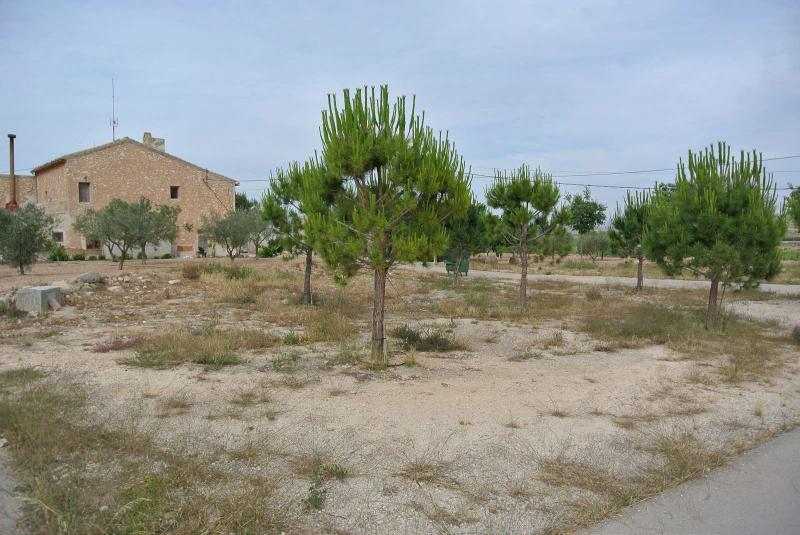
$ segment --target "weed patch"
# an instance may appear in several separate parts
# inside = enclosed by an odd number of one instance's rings
[[[418,351],[441,352],[465,349],[465,345],[455,339],[454,334],[446,332],[444,330],[431,327],[414,328],[408,325],[403,325],[396,328],[391,331],[392,336],[398,338],[403,348],[407,350],[413,349]]]
[[[278,505],[273,494],[274,486],[271,482],[239,479],[232,486],[227,476],[213,468],[211,460],[184,453],[177,449],[161,450],[146,433],[118,430],[97,424],[88,424],[84,388],[61,378],[57,381],[34,379],[10,394],[0,394],[0,416],[22,492],[27,498],[20,530],[33,534],[172,533],[176,534],[249,532],[268,533],[288,530],[289,524],[284,508]]]
[[[198,332],[184,329],[168,334],[159,334],[142,337],[134,346],[135,355],[119,361],[123,364],[139,367],[162,369],[168,369],[187,363],[201,364],[208,370],[215,370],[227,366],[241,364],[244,360],[236,354],[236,350],[252,350],[271,347],[277,344],[278,338],[262,331],[238,329],[227,331],[220,331],[211,326]]]

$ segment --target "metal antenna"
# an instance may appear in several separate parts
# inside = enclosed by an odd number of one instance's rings
[[[118,120],[115,114],[115,82],[112,76],[112,116],[110,120],[110,125],[112,128],[112,141],[116,141],[116,129],[118,126]]]

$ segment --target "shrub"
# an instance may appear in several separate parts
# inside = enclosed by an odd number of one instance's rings
[[[208,326],[201,332],[183,330],[166,334],[158,334],[137,340],[134,357],[125,359],[120,362],[131,366],[161,369],[173,368],[185,363],[193,363],[202,365],[208,370],[216,370],[225,366],[239,364],[244,361],[234,352],[240,349],[247,350],[260,349],[274,346],[279,341],[273,335],[259,330],[242,330],[218,331],[213,326]]]
[[[84,254],[80,253],[77,253],[72,256],[72,260],[75,261],[84,261],[86,258]]]
[[[196,263],[188,263],[181,266],[181,272],[182,278],[189,280],[198,280],[203,272],[203,265]]]
[[[173,258],[172,254],[168,253],[165,253],[159,258],[164,259],[171,259]]]
[[[53,246],[47,258],[51,261],[66,261],[70,258],[65,249],[63,245],[59,244]]]
[[[588,300],[593,301],[598,301],[602,299],[602,295],[601,292],[596,289],[592,289],[588,290],[585,295]]]
[[[98,256],[94,255],[90,255],[88,258],[89,261],[97,261],[99,259]]]
[[[443,351],[450,351],[464,348],[463,345],[456,341],[454,335],[446,332],[440,329],[436,329],[431,327],[415,329],[407,325],[403,325],[394,329],[391,334],[395,337],[399,338],[404,349],[414,349],[420,351],[430,351],[434,352]]]
[[[275,240],[271,240],[266,246],[262,247],[258,250],[258,256],[264,258],[274,257],[280,254],[283,250],[283,248],[279,241]]]
[[[800,325],[798,325],[793,328],[791,335],[791,338],[794,343],[800,345]]]

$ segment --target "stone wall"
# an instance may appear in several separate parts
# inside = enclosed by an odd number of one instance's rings
[[[20,206],[31,203],[35,203],[37,199],[37,183],[35,177],[30,175],[16,175],[16,186],[17,202]],[[4,208],[6,204],[10,201],[11,193],[10,175],[6,174],[0,174],[0,209]]]
[[[131,202],[145,196],[156,206],[165,204],[181,207],[181,212],[178,218],[179,236],[174,245],[185,255],[195,253],[198,242],[198,231],[203,216],[213,212],[224,213],[234,209],[235,183],[220,175],[203,170],[168,154],[150,149],[132,140],[121,140],[100,150],[78,153],[64,162],[37,172],[40,201],[54,213],[59,212],[60,222],[57,230],[64,232],[64,246],[70,250],[86,248],[86,241],[71,226],[75,217],[89,208],[100,209],[116,197]],[[90,202],[79,202],[79,186],[80,182],[89,182]],[[171,199],[170,187],[178,186],[178,199]],[[187,224],[192,226],[191,231],[184,228]]]

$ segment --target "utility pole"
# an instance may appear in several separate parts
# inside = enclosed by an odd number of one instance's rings
[[[116,129],[118,126],[118,121],[116,117],[115,110],[115,82],[112,76],[112,115],[110,121],[110,125],[112,128],[112,141],[116,141]]]

